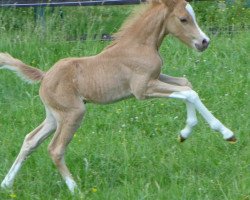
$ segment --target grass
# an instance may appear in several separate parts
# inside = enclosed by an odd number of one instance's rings
[[[223,123],[235,132],[239,142],[234,145],[224,142],[220,134],[211,130],[201,117],[192,135],[185,143],[181,144],[176,140],[179,132],[185,125],[186,112],[184,104],[177,100],[155,99],[144,101],[138,101],[131,99],[113,104],[103,106],[91,104],[87,105],[87,113],[83,124],[76,134],[67,151],[66,161],[79,186],[81,193],[71,196],[64,182],[52,163],[47,152],[48,140],[29,157],[17,177],[12,191],[7,191],[0,189],[0,199],[18,199],[22,200],[37,199],[71,199],[130,200],[134,199],[163,200],[212,200],[216,199],[233,200],[249,200],[250,171],[249,116],[249,50],[250,38],[249,33],[245,30],[233,35],[223,34],[219,36],[211,35],[212,43],[208,50],[202,54],[197,53],[172,38],[165,39],[160,51],[165,64],[163,71],[171,75],[188,77],[206,105]],[[11,72],[1,70],[0,75],[0,178],[2,180],[9,169],[19,150],[25,135],[42,121],[44,117],[44,111],[38,95],[39,85],[29,85],[23,82]],[[88,41],[82,42],[78,40],[68,42],[64,29],[53,31],[48,28],[47,32],[51,37],[44,36],[39,28],[33,29],[32,21],[27,21],[25,33],[17,29],[1,29],[0,46],[0,52],[8,52],[33,66],[46,70],[52,66],[58,59],[71,56],[91,55],[100,52],[109,42]],[[115,30],[131,9],[130,7],[120,12],[119,24],[100,28],[104,30]],[[115,7],[118,11],[121,7]],[[113,20],[110,16],[108,20]]]

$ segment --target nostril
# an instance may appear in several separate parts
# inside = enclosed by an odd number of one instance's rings
[[[205,45],[207,44],[207,40],[205,39],[203,39],[202,44]]]
[[[203,39],[202,42],[203,47],[204,46],[208,46],[209,43],[207,39]]]

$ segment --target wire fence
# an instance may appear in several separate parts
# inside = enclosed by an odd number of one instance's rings
[[[81,0],[83,1],[77,0],[29,0],[1,0],[0,3],[0,7],[38,7],[51,6],[49,7],[58,6],[85,6],[104,5],[120,5],[137,4],[141,4],[139,3],[147,1],[145,0]],[[225,0],[224,2],[229,5],[232,5],[236,3],[236,0]],[[250,7],[250,0],[243,0],[242,2],[246,7]],[[199,0],[194,0],[192,1],[196,3],[203,2],[205,1]]]
[[[51,1],[43,0],[36,1],[34,0],[0,0],[0,7],[8,8],[12,7],[17,8],[35,7],[35,19],[38,20],[40,24],[36,23],[46,31],[46,18],[45,7],[40,10],[39,6],[71,6],[108,5],[120,5],[135,4],[139,4],[145,0],[90,0],[92,1],[87,0],[83,1],[71,0],[72,1],[64,0],[49,0]],[[248,21],[241,24],[235,25],[210,25],[203,27],[208,34],[216,36],[228,34],[226,35],[234,35],[243,32],[249,32],[250,28],[249,22]],[[84,41],[109,41],[113,39],[112,32],[106,32],[100,33],[82,33],[76,36],[72,35],[65,38],[66,41],[72,42],[77,40]],[[205,1],[193,0],[194,4],[198,3],[199,4],[206,2],[207,3],[216,5],[222,2],[213,1],[213,2],[209,1]],[[232,5],[236,1],[230,0],[226,0],[223,4]],[[242,5],[248,5],[249,1],[250,0],[242,1]],[[115,27],[114,29],[119,29],[119,27]]]
[[[22,0],[6,0],[4,1],[2,0],[0,6],[1,7],[26,7],[48,7],[67,6],[87,6],[106,5],[121,5],[140,4],[140,3],[145,0],[86,0],[82,1],[76,0],[49,0],[51,1],[43,0],[26,0],[28,1]]]
[[[206,27],[204,28],[205,32],[209,34],[209,35],[213,35],[214,37],[224,35],[232,36],[245,32],[250,32],[250,24],[246,25],[243,26],[245,27],[235,26],[229,26],[211,27]],[[111,41],[114,39],[113,34],[109,33],[104,33],[100,34],[92,34],[90,35],[84,34],[81,36],[77,38],[71,37],[66,39],[66,41],[71,42],[73,42],[77,40],[84,42],[85,41],[89,42],[104,41]]]

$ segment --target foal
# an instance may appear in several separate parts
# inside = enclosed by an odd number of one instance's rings
[[[145,10],[129,21],[121,28],[112,44],[107,47],[99,54],[91,57],[69,58],[58,61],[49,71],[45,72],[29,66],[7,54],[0,53],[0,68],[6,68],[15,71],[24,78],[30,81],[36,81],[41,82],[39,93],[46,110],[46,117],[43,123],[26,136],[20,152],[10,170],[1,185],[4,189],[12,186],[16,175],[28,155],[53,132],[56,131],[48,148],[49,154],[65,181],[70,191],[74,192],[76,184],[64,161],[64,153],[74,134],[80,125],[86,109],[84,103],[89,102],[101,104],[109,103],[129,97],[134,97],[140,100],[150,98],[160,97],[181,99],[185,101],[187,109],[187,119],[185,128],[180,133],[180,138],[182,142],[188,137],[191,132],[193,127],[197,124],[196,109],[207,122],[211,128],[221,133],[224,139],[232,142],[236,141],[233,133],[211,114],[201,101],[197,93],[191,89],[191,85],[186,78],[177,78],[161,74],[162,60],[158,51],[163,39],[166,35],[171,34],[178,38],[189,46],[199,51],[203,51],[209,46],[209,39],[201,30],[196,21],[194,12],[190,4],[183,0],[154,0],[149,4],[145,6]]]

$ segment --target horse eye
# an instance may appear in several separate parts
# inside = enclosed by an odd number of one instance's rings
[[[187,23],[188,22],[187,18],[180,18],[181,23]]]

